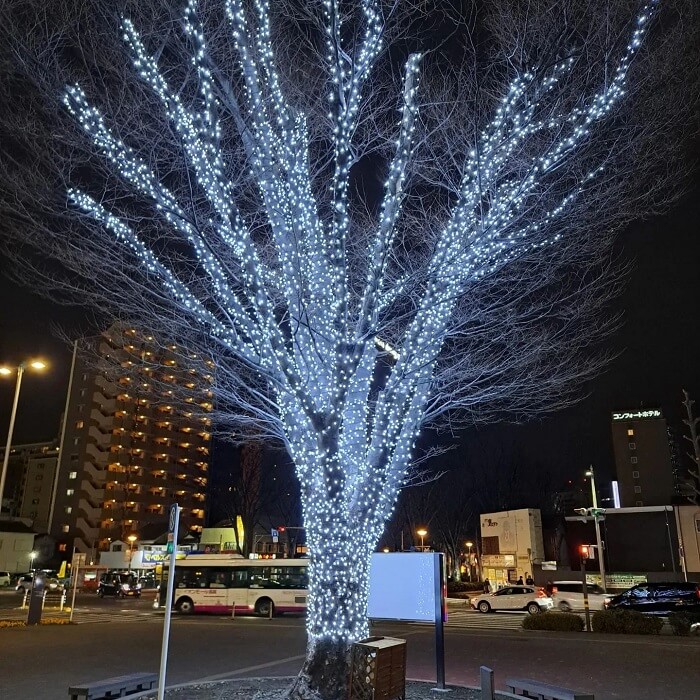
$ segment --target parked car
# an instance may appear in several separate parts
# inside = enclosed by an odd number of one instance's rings
[[[33,587],[34,574],[31,573],[20,576],[16,583],[15,590],[23,593],[29,591]],[[45,591],[59,591],[63,590],[63,586],[55,577],[45,577],[44,582]]]
[[[553,583],[554,589],[553,598],[555,606],[562,611],[567,612],[574,610],[584,610],[584,604],[583,585],[581,581],[556,581]],[[599,585],[589,584],[587,587],[589,609],[594,610],[601,610],[605,608],[605,602],[614,596],[605,593]]]
[[[700,584],[691,582],[666,582],[664,583],[650,583],[636,585],[623,593],[611,598],[605,606],[609,609],[630,609],[649,614],[663,615],[675,612],[691,612],[700,613]]]
[[[493,593],[483,594],[471,599],[471,606],[483,613],[501,610],[526,610],[531,614],[536,614],[552,608],[554,604],[552,598],[547,595],[544,589],[532,586],[511,585],[500,589]]]
[[[9,587],[11,584],[11,577],[10,572],[6,571],[0,571],[0,587]]]
[[[141,594],[141,584],[138,583],[133,575],[116,573],[118,574],[104,574],[101,578],[97,590],[97,594],[101,597],[108,595],[119,597],[133,596],[139,598]]]

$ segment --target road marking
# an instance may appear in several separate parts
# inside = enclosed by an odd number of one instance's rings
[[[231,677],[288,663],[305,659],[307,655],[303,654],[247,667],[233,671],[212,675],[188,682],[187,685],[208,682],[225,679]]]

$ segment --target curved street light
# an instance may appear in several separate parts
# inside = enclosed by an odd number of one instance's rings
[[[428,533],[426,529],[425,528],[421,528],[416,531],[416,533],[421,539],[421,551],[425,551],[424,542],[424,538]]]
[[[2,468],[0,475],[0,512],[2,512],[2,503],[11,447],[18,402],[20,393],[22,377],[24,372],[27,367],[31,369],[39,371],[43,370],[47,367],[46,363],[39,359],[22,361],[16,368],[5,366],[0,366],[0,376],[6,377],[12,375],[16,371],[16,381],[15,390],[4,456]]]

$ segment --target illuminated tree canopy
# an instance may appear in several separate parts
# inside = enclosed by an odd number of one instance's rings
[[[686,51],[678,15],[657,24],[658,2],[583,2],[484,3],[457,10],[370,0],[272,3],[267,0],[186,0],[139,8],[126,3],[119,24],[131,66],[118,52],[88,37],[110,12],[97,0],[60,32],[31,28],[35,43],[16,52],[14,81],[30,78],[38,95],[54,94],[61,76],[64,110],[6,119],[14,131],[2,174],[14,195],[4,201],[12,237],[21,236],[24,264],[59,298],[80,298],[215,359],[218,431],[276,439],[286,445],[300,481],[310,557],[309,655],[292,695],[330,700],[344,694],[347,643],[368,635],[366,608],[369,561],[401,489],[411,477],[420,429],[439,424],[460,427],[506,414],[520,418],[568,404],[607,358],[595,348],[617,323],[604,309],[620,283],[611,248],[619,226],[666,204],[684,166],[674,158],[678,117],[664,116],[663,102],[679,85],[670,64]],[[652,63],[645,38],[656,31],[652,44],[672,50]],[[67,277],[39,261],[58,257]],[[48,79],[36,69],[44,60],[55,70]],[[61,126],[42,132],[41,119]]]

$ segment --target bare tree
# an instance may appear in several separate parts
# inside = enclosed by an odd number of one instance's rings
[[[411,469],[415,439],[425,425],[461,426],[506,415],[521,418],[569,404],[607,359],[598,346],[617,321],[604,309],[621,284],[610,249],[619,226],[667,205],[685,168],[681,143],[696,92],[695,3],[673,0],[663,12],[658,1],[548,0],[386,5],[379,0],[304,2],[184,0],[184,19],[178,2],[119,2],[120,20],[111,1],[38,3],[18,0],[3,9],[3,42],[9,51],[2,87],[10,104],[2,128],[3,225],[7,250],[23,263],[24,276],[58,299],[94,304],[216,361],[215,391],[219,431],[281,441],[289,451],[300,483],[310,557],[307,660],[289,695],[330,700],[346,696],[348,644],[368,634],[366,611],[370,557]],[[111,31],[124,37],[132,65],[109,41]]]
[[[687,391],[683,390],[684,399],[683,404],[686,410],[687,418],[682,421],[688,428],[689,435],[682,436],[692,444],[692,452],[687,453],[693,463],[693,467],[688,470],[688,477],[685,482],[689,492],[688,496],[692,503],[697,505],[700,500],[700,434],[698,434],[698,425],[700,422],[700,417],[694,415],[693,408],[695,401],[691,400]]]

